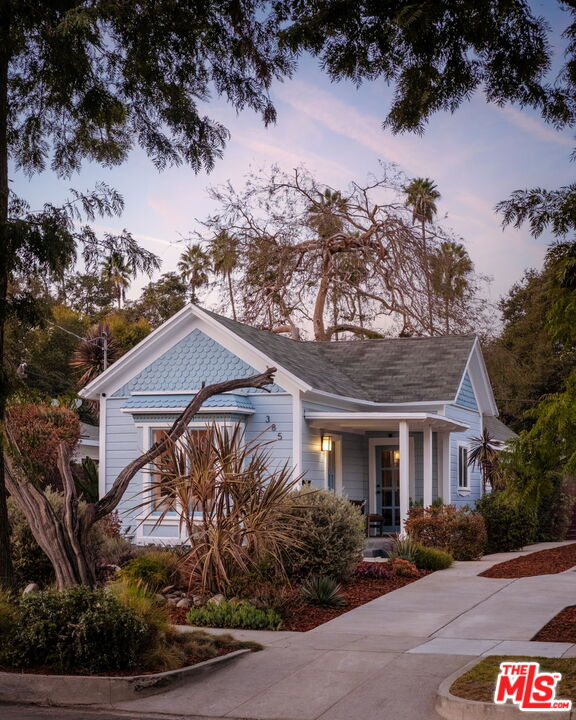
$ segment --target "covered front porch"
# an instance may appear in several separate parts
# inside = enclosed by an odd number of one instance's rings
[[[449,503],[451,499],[456,456],[453,452],[454,433],[463,433],[468,429],[467,425],[434,412],[403,413],[337,412],[320,412],[308,411],[305,417],[307,425],[317,434],[324,461],[324,486],[363,506],[364,512],[377,519],[372,528],[375,533],[402,532],[411,502],[429,506],[438,497]]]

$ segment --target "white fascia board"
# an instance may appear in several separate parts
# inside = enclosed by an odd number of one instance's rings
[[[159,341],[167,338],[171,339],[170,347],[184,337],[186,333],[181,332],[186,325],[186,321],[193,317],[190,305],[186,305],[167,321],[153,331],[145,338],[80,391],[79,395],[84,398],[97,399],[102,392],[111,395],[126,382],[167,350],[168,346],[163,346]],[[154,352],[151,348],[158,343],[159,351]]]
[[[185,407],[169,408],[122,408],[120,412],[134,415],[145,414],[171,414],[182,413],[186,409]],[[235,408],[223,406],[200,408],[197,412],[197,414],[223,413],[230,414],[237,414],[250,415],[254,414],[255,410],[244,408]]]
[[[194,305],[188,304],[165,323],[155,330],[82,390],[79,396],[87,398],[96,398],[104,391],[110,396],[127,382],[197,327],[260,372],[271,366],[277,367],[276,382],[291,394],[297,389],[308,390],[309,386],[213,318]]]

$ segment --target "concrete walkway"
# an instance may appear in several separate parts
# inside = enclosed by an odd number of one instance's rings
[[[307,633],[234,632],[235,637],[258,640],[267,648],[203,679],[158,696],[116,705],[116,709],[144,715],[156,713],[192,716],[287,720],[351,720],[357,716],[401,720],[435,720],[434,704],[436,689],[442,680],[474,657],[484,654],[506,654],[576,656],[576,645],[549,643],[529,643],[531,637],[564,606],[576,603],[576,572],[514,580],[479,578],[477,573],[519,553],[486,557],[477,562],[457,563],[451,569],[437,573],[344,614]],[[559,545],[550,543],[526,548],[526,553]]]

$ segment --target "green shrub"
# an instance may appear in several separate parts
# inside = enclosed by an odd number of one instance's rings
[[[134,583],[143,583],[154,592],[172,584],[180,583],[179,562],[178,557],[175,552],[168,550],[155,550],[142,553],[125,564],[120,572],[122,577]]]
[[[537,515],[537,529],[534,541],[540,542],[563,541],[571,524],[574,502],[574,498],[567,490],[564,482],[560,479],[555,479],[552,491],[541,499]]]
[[[282,618],[279,613],[272,609],[264,610],[256,607],[245,601],[224,601],[218,603],[210,602],[203,607],[190,609],[187,615],[187,619],[190,624],[197,626],[232,628],[278,630],[282,623]]]
[[[10,648],[4,648],[2,661],[9,666],[21,668],[45,668],[55,672],[76,672],[97,673],[132,670],[138,668],[140,655],[149,644],[150,635],[148,626],[135,612],[125,607],[111,594],[103,590],[94,590],[84,587],[75,587],[65,591],[45,591],[24,596],[19,602],[16,628],[12,634]]]
[[[518,550],[534,541],[537,529],[537,518],[536,511],[527,507],[520,501],[500,493],[495,492],[486,495],[476,502],[477,508],[484,518],[488,538],[486,549],[487,553],[507,552]]]
[[[150,644],[161,642],[171,634],[172,630],[167,608],[148,588],[144,583],[132,581],[126,578],[121,578],[107,585],[107,590],[117,599],[122,606],[127,608],[140,617],[147,624],[149,631],[149,640]]]
[[[312,604],[327,607],[341,607],[347,604],[345,599],[341,591],[341,586],[332,578],[326,576],[312,575],[307,578],[302,585],[300,591],[303,598],[308,602]]]
[[[453,557],[449,552],[435,548],[427,547],[420,545],[415,545],[414,563],[418,569],[434,571],[446,569],[452,565],[453,561]]]
[[[447,551],[457,560],[475,560],[482,556],[486,543],[486,530],[483,516],[467,507],[457,508],[452,505],[424,507],[410,507],[408,518],[405,525],[405,530],[411,539],[427,547],[434,547]]]
[[[364,522],[360,511],[347,500],[327,491],[318,491],[303,488],[291,496],[293,524],[293,532],[300,542],[299,546],[286,551],[283,563],[288,576],[294,579],[304,579],[311,575],[324,575],[332,577],[339,581],[349,577],[357,563],[361,560],[365,542]]]
[[[0,591],[0,647],[6,647],[9,643],[9,638],[15,627],[17,620],[17,610],[15,604],[10,596],[7,592]]]

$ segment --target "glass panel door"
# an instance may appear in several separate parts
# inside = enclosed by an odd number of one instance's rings
[[[400,523],[399,469],[399,450],[397,446],[377,446],[376,451],[376,505],[377,513],[382,515],[384,520],[384,530],[391,532],[399,531]]]

